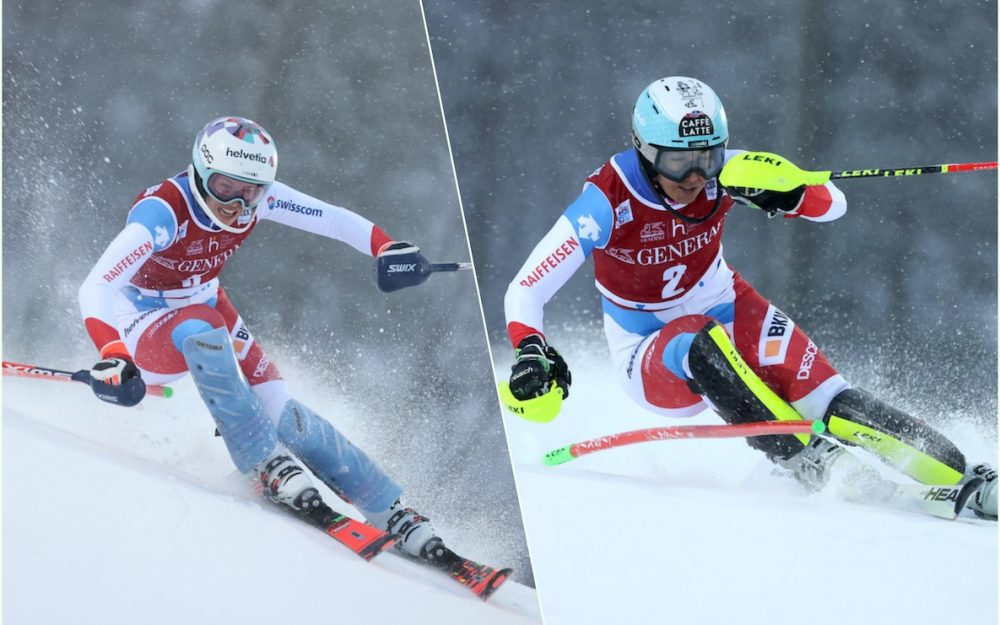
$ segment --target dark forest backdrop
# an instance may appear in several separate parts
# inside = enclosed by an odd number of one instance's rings
[[[686,0],[611,3],[592,0],[540,3],[437,0],[427,3],[427,15],[490,337],[507,365],[502,300],[506,286],[531,249],[579,191],[585,177],[612,154],[629,146],[631,109],[640,91],[656,78],[676,74],[700,77],[720,94],[728,114],[732,147],[777,152],[806,169],[846,169],[997,160],[997,3],[990,1],[953,3],[942,0],[705,2]],[[848,215],[828,225],[769,218],[751,208],[732,211],[723,240],[728,262],[806,329],[850,379],[861,386],[877,386],[914,407],[971,408],[989,423],[996,421],[997,269],[997,176],[991,172],[910,178],[845,181],[839,185],[848,197]],[[599,301],[589,261],[546,308],[546,326],[556,348],[570,328],[594,327],[595,342],[601,342]]]
[[[280,154],[279,179],[303,191],[368,216],[396,238],[414,241],[435,261],[469,260],[469,253],[419,3],[252,0],[242,4],[194,0],[180,3],[47,1],[3,4],[3,354],[6,359],[66,368],[88,368],[97,356],[79,318],[76,289],[108,242],[120,229],[135,194],[186,167],[196,132],[208,121],[220,115],[243,115],[258,121],[273,134]],[[517,567],[519,580],[531,579],[473,273],[435,275],[423,286],[383,296],[374,285],[373,261],[343,244],[265,222],[226,266],[221,278],[235,306],[289,379],[292,391],[322,388],[357,405],[354,414],[330,414],[321,404],[313,407],[348,431],[409,490],[409,502],[451,530],[453,544],[489,543],[480,556]]]

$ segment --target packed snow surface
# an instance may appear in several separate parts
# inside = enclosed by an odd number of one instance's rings
[[[508,417],[506,424],[545,625],[666,622],[687,625],[726,623],[793,624],[960,622],[964,625],[997,623],[997,525],[966,516],[951,522],[900,511],[845,503],[825,494],[807,495],[794,481],[772,475],[771,466],[741,440],[681,440],[646,443],[592,454],[558,467],[543,467],[539,458],[551,449],[604,434],[672,423],[634,407],[609,379],[606,359],[598,355],[571,360],[576,384],[558,419],[544,426]],[[130,411],[97,402],[82,385],[8,378],[4,380],[3,475],[4,619],[14,624],[232,622],[261,623],[294,620],[298,609],[356,622],[539,623],[535,591],[509,581],[487,605],[444,576],[388,553],[367,564],[316,530],[254,500],[234,470],[189,380],[179,383],[173,400],[150,399]],[[959,417],[944,428],[971,459],[996,461],[996,436]],[[719,423],[715,416],[705,413],[686,423]],[[506,376],[506,354],[497,358],[498,372]],[[455,545],[474,558],[478,545]]]
[[[212,435],[213,425],[189,379],[178,383],[174,399],[147,398],[138,408],[124,409],[99,402],[84,385],[9,378],[3,380],[3,622],[17,625],[231,623],[264,624],[306,622],[355,623],[540,623],[535,590],[509,581],[486,604],[441,573],[387,552],[367,563],[314,528],[258,501],[232,466],[221,440]],[[360,519],[355,510],[325,492],[325,498],[336,508]],[[475,558],[477,545],[454,545],[456,551]]]
[[[575,382],[559,416],[547,425],[504,416],[545,625],[672,623],[677,625],[764,624],[951,623],[993,625],[997,623],[997,524],[965,515],[951,522],[914,513],[847,503],[825,493],[808,494],[792,479],[772,475],[772,466],[741,439],[681,440],[650,442],[594,453],[551,468],[540,463],[546,451],[606,434],[663,425],[722,422],[709,412],[688,420],[666,420],[632,405],[610,376],[611,364],[597,354],[569,361]],[[996,436],[958,418],[944,428],[971,460],[996,462]],[[503,379],[509,374],[509,353],[496,353],[497,374]],[[568,358],[585,350],[569,341],[563,352]],[[886,469],[885,474],[905,483],[908,479]]]

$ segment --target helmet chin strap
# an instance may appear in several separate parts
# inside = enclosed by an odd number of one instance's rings
[[[240,234],[248,230],[253,224],[255,220],[256,206],[251,209],[251,217],[245,226],[240,227],[227,225],[221,222],[207,205],[205,197],[206,192],[204,189],[202,181],[194,169],[193,165],[188,165],[187,172],[191,185],[192,194],[202,210],[209,218],[213,224],[225,231],[236,234]]]
[[[721,207],[721,201],[724,194],[720,188],[715,200],[712,210],[706,215],[700,218],[696,218],[685,215],[670,206],[664,201],[663,194],[657,190],[657,185],[655,184],[656,174],[648,160],[636,149],[637,154],[646,180],[658,201],[663,208],[677,218],[686,223],[693,224],[700,224],[705,222],[712,218],[718,211]]]

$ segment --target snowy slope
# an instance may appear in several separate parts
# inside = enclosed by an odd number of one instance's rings
[[[136,410],[125,410],[96,401],[84,386],[6,378],[3,390],[3,622],[20,624],[217,623],[333,622],[384,623],[539,623],[535,590],[509,581],[486,605],[443,575],[387,552],[368,564],[316,530],[254,500],[230,464],[221,440],[211,436],[212,426],[189,380],[177,384],[178,396],[170,400],[151,398]],[[476,558],[476,545],[455,545],[461,552]],[[336,507],[357,517],[355,510],[325,494]]]
[[[632,405],[609,376],[610,366],[599,343],[578,339],[558,344],[573,370],[574,386],[559,418],[542,426],[507,415],[505,420],[545,625],[673,623],[679,625],[736,623],[751,624],[934,623],[997,624],[997,525],[971,517],[949,522],[898,511],[848,504],[823,493],[808,495],[792,480],[771,475],[771,465],[739,439],[671,441],[642,444],[600,452],[557,467],[544,467],[539,459],[546,451],[603,434],[680,422],[663,420]],[[996,434],[976,431],[959,420],[947,431],[970,458],[996,460]],[[498,375],[507,377],[510,354],[497,352]],[[719,423],[715,416],[704,413],[686,423]]]

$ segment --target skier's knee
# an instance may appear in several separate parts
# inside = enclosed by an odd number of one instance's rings
[[[692,377],[689,371],[688,358],[691,346],[696,335],[695,333],[685,332],[673,336],[667,343],[664,348],[662,355],[662,361],[666,369],[672,373],[681,380],[690,380]]]
[[[682,381],[690,381],[692,377],[688,362],[690,352],[693,341],[699,332],[713,322],[713,318],[703,315],[685,315],[666,324],[659,332],[658,341],[666,341],[660,357],[665,368]]]
[[[191,336],[209,332],[215,328],[225,327],[225,319],[213,308],[206,305],[195,305],[189,307],[179,314],[188,317],[176,325],[170,332],[171,341],[177,351],[183,353],[184,340]]]

